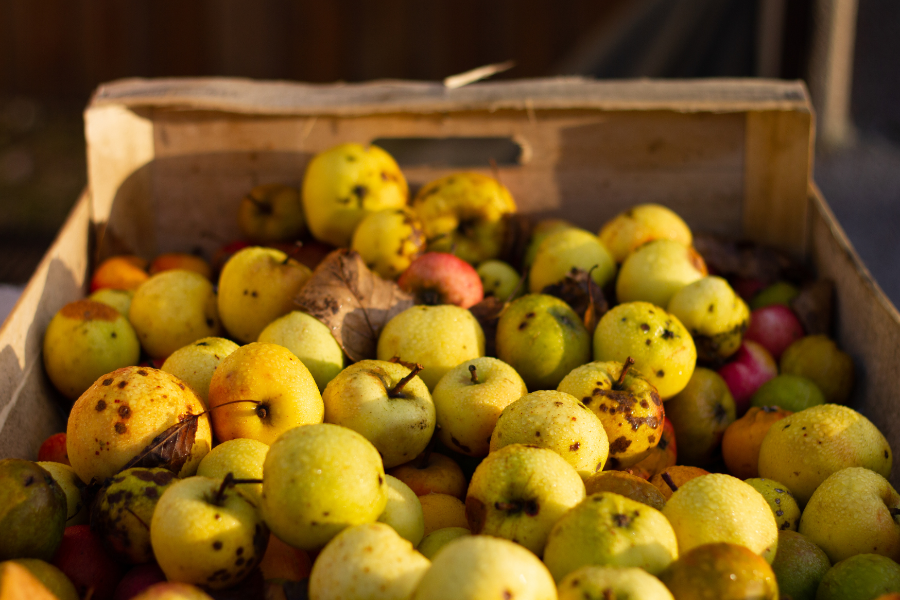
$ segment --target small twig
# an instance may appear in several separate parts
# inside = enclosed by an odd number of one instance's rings
[[[678,486],[676,485],[668,472],[662,472],[661,477],[672,491],[673,493],[678,490]]]
[[[623,389],[626,375],[631,366],[635,364],[635,360],[629,356],[626,360],[622,370],[618,379],[613,385],[612,388],[617,391],[621,391]]]
[[[421,364],[416,363],[412,368],[411,372],[400,380],[388,393],[389,398],[395,398],[399,397],[403,389],[423,368]]]
[[[473,364],[468,365],[468,369],[471,375],[471,383],[479,383],[477,375],[477,370],[475,365]]]

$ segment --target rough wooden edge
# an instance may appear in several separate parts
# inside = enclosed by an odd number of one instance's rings
[[[535,110],[568,109],[709,111],[734,112],[765,110],[810,111],[808,92],[803,82],[756,79],[636,80],[601,81],[572,77],[477,83],[452,90],[434,82],[386,81],[352,84],[310,84],[282,81],[261,81],[231,78],[124,79],[101,85],[91,99],[89,110],[108,105],[222,111],[240,114],[281,115],[355,116],[401,112],[419,114],[479,110]]]
[[[807,189],[812,173],[814,123],[811,113],[802,111],[753,111],[748,112],[746,118],[744,192],[743,218],[745,234],[760,242],[776,246],[800,258],[805,257],[808,246],[808,212]]]

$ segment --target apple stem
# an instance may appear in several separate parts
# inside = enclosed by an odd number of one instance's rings
[[[613,390],[620,391],[624,388],[624,383],[626,375],[629,369],[635,362],[633,358],[629,356],[626,360],[622,370],[619,377],[616,382],[612,385]]]
[[[400,380],[388,393],[389,398],[398,398],[406,384],[424,368],[421,364],[416,363],[412,367],[411,372]]]
[[[479,383],[477,375],[477,370],[475,365],[471,363],[468,367],[468,369],[471,375],[471,382],[474,383]]]
[[[252,202],[261,213],[269,215],[273,213],[272,206],[264,201],[256,198],[252,195],[248,194],[247,198]]]
[[[224,499],[224,494],[227,489],[238,484],[263,484],[263,479],[247,478],[238,479],[234,477],[233,472],[228,472],[225,476],[214,498],[213,503],[220,506]]]
[[[672,491],[673,493],[678,490],[678,486],[676,485],[668,472],[662,472],[661,477]]]

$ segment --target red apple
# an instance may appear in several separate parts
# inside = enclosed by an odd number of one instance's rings
[[[467,309],[481,301],[484,295],[481,279],[473,266],[452,254],[441,252],[427,252],[414,260],[398,279],[398,284],[402,290],[414,294],[416,303],[428,305],[451,304]]]
[[[751,311],[749,327],[742,338],[755,342],[766,348],[775,360],[779,359],[784,350],[792,343],[805,335],[803,327],[799,319],[791,309],[783,305],[775,304]]]
[[[778,374],[777,364],[770,353],[761,345],[752,341],[744,340],[731,361],[719,369],[718,373],[724,378],[735,401],[736,414],[739,419],[749,408],[751,397],[760,386],[774,377]]]
[[[38,452],[38,461],[47,462],[55,462],[70,465],[66,445],[66,432],[60,432],[50,436],[42,443]]]
[[[89,525],[74,525],[66,528],[61,542],[51,562],[68,576],[76,588],[81,598],[85,598],[91,589],[90,596],[93,600],[112,600],[117,586],[123,575],[123,568],[106,549],[100,537],[91,532]]]
[[[160,567],[155,562],[151,562],[135,566],[125,573],[115,590],[112,600],[129,600],[151,586],[158,583],[166,581],[166,578]]]
[[[736,277],[731,283],[734,290],[741,298],[748,302],[758,293],[765,288],[765,284],[762,280],[753,278],[748,278]]]

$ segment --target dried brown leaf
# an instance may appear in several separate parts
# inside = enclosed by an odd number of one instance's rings
[[[608,311],[609,306],[602,289],[595,282],[588,271],[574,267],[561,282],[544,287],[542,293],[558,297],[567,303],[578,315],[582,320],[590,335],[592,335],[600,318]]]
[[[485,339],[485,354],[488,356],[496,356],[496,330],[500,315],[508,304],[504,301],[493,296],[488,296],[478,303],[469,308],[469,310],[480,324],[484,333]]]
[[[533,219],[524,213],[508,213],[503,216],[503,239],[499,259],[504,261],[521,271],[524,257],[530,241],[534,225]]]
[[[346,354],[353,361],[375,358],[378,338],[384,326],[392,317],[413,305],[413,297],[399,288],[395,282],[384,279],[368,269],[358,253],[345,249],[339,249],[330,253],[315,270],[294,300],[300,309],[315,317],[327,326]]]
[[[805,269],[798,263],[774,248],[747,241],[733,240],[710,234],[696,234],[693,241],[694,247],[704,259],[711,273],[725,277],[758,280],[765,287],[780,280],[799,281],[807,277]]]
[[[834,284],[831,280],[822,279],[802,285],[798,295],[791,302],[791,307],[797,315],[802,324],[807,335],[832,335],[832,329],[834,305]]]
[[[180,472],[185,463],[189,460],[197,431],[199,418],[206,413],[202,413],[195,415],[189,415],[178,423],[168,428],[157,436],[135,457],[124,466],[122,470],[138,467],[145,468],[165,468],[176,474]]]

